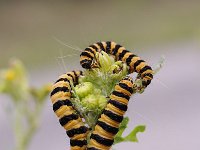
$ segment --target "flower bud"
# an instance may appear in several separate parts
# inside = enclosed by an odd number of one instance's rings
[[[83,107],[87,108],[89,110],[94,110],[98,108],[98,97],[94,95],[90,95],[86,96],[85,98],[83,98],[81,102]]]
[[[101,96],[103,95],[99,96],[98,101],[99,105],[98,103],[100,109],[102,109],[100,110],[104,109],[107,103],[107,99],[103,96]]]
[[[77,96],[81,99],[92,93],[94,91],[94,87],[92,83],[90,82],[85,82],[83,83],[82,83],[75,87],[75,89]]]

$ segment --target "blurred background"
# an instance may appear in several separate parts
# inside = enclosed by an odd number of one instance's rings
[[[171,0],[167,1],[161,0],[144,1],[146,0],[134,1],[107,1],[75,0],[55,1],[51,0],[47,1],[12,1],[0,0],[0,69],[6,68],[10,58],[19,58],[25,65],[28,70],[30,84],[37,87],[55,81],[59,75],[68,71],[81,69],[79,62],[80,49],[81,50],[98,41],[105,41],[109,40],[117,42],[141,57],[154,67],[163,55],[165,58],[165,64],[158,74],[156,74],[152,83],[143,94],[134,95],[130,101],[129,109],[127,114],[131,119],[128,130],[139,124],[144,124],[148,127],[145,132],[138,135],[139,143],[123,143],[115,146],[115,150],[126,149],[145,150],[149,149],[174,150],[198,150],[200,147],[199,138],[200,140],[200,105],[199,98],[200,72],[198,69],[200,65],[200,1],[196,0]],[[42,115],[41,126],[30,145],[29,150],[42,149],[55,150],[69,149],[69,141],[63,129],[59,124],[52,110],[52,104],[48,98]],[[14,142],[12,128],[12,124],[7,113],[4,108],[10,103],[9,97],[0,94],[0,150],[9,150],[13,148]],[[65,46],[69,44],[72,48]]]

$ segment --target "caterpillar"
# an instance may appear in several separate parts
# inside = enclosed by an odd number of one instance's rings
[[[96,52],[100,52],[102,50],[111,55],[113,55],[116,61],[121,61],[126,63],[129,67],[129,73],[137,72],[141,77],[142,79],[142,84],[144,87],[148,86],[153,78],[153,71],[152,69],[146,62],[136,55],[125,49],[126,48],[116,43],[111,41],[106,41],[108,42],[98,42],[88,47],[81,53],[80,58],[80,63],[83,68],[87,69],[91,69],[93,65]]]
[[[51,100],[53,104],[53,109],[56,115],[59,119],[60,124],[63,126],[66,131],[66,132],[70,139],[71,150],[86,150],[87,144],[87,139],[86,141],[88,129],[84,124],[80,116],[78,115],[73,107],[71,100],[72,93],[71,92],[71,83],[75,84],[74,85],[78,84],[78,79],[81,74],[82,76],[82,71],[73,71],[62,75],[58,79],[53,86],[53,89],[50,95],[51,95]]]
[[[119,126],[123,119],[123,116],[127,110],[127,107],[129,99],[133,92],[133,81],[130,77],[126,76],[126,77],[122,79],[119,83],[115,85],[114,90],[111,94],[108,102],[102,113],[99,118],[90,137],[90,140],[88,144],[88,149],[86,150],[109,150],[111,147],[114,141],[114,137],[117,133],[119,128]]]

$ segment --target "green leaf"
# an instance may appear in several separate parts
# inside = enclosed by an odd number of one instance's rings
[[[138,132],[144,132],[146,127],[144,126],[146,125],[138,125],[140,126],[136,126],[131,132],[131,133],[124,138],[124,141],[134,142],[138,142],[137,135]]]
[[[120,125],[119,130],[114,139],[114,144],[116,144],[124,141],[124,138],[122,136],[123,133],[127,127],[128,121],[129,123],[129,118],[127,117],[125,117]]]
[[[119,130],[117,134],[114,139],[114,144],[120,143],[123,142],[138,142],[137,135],[137,133],[142,132],[146,131],[145,130],[145,126],[143,125],[136,126],[131,132],[132,133],[129,133],[126,137],[122,137],[123,132],[124,132],[127,127],[128,121],[129,123],[129,118],[127,117],[125,117],[120,125]]]
[[[120,125],[118,133],[117,133],[116,137],[119,136],[119,137],[122,136],[122,135],[124,131],[127,127],[128,121],[129,123],[129,118],[127,117],[125,117]]]
[[[118,143],[120,143],[124,141],[124,138],[120,137],[121,136],[116,136],[114,139],[114,144],[112,145],[114,145]]]

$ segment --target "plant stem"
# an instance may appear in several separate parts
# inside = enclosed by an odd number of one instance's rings
[[[29,107],[25,107],[24,104],[20,103],[18,103],[15,110],[16,116],[14,126],[15,138],[16,142],[16,146],[15,150],[27,150],[30,143],[38,127],[39,118],[42,108],[44,104],[45,103],[36,103],[35,110],[33,111],[30,110]],[[26,106],[28,106],[27,104]],[[27,122],[24,122],[25,121]]]

